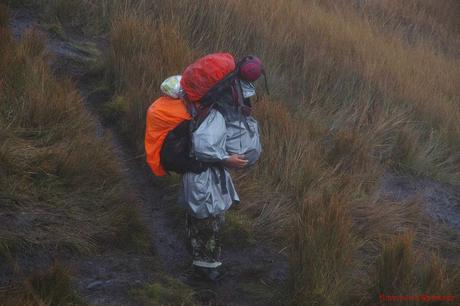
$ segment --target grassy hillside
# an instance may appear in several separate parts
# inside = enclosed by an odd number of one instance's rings
[[[318,4],[314,1],[163,1],[151,6],[141,1],[139,7],[124,8],[114,17],[110,33],[111,55],[109,69],[115,82],[123,130],[142,144],[144,113],[152,99],[158,95],[158,84],[169,75],[179,73],[192,59],[210,52],[227,50],[238,55],[256,54],[262,57],[269,73],[273,95],[256,104],[256,114],[261,124],[264,149],[263,159],[252,172],[239,177],[244,213],[255,218],[254,231],[263,233],[264,238],[288,237],[292,272],[291,303],[308,305],[367,304],[377,302],[379,292],[405,294],[427,292],[452,292],[458,282],[457,267],[444,266],[443,256],[459,255],[458,234],[454,234],[454,243],[447,242],[449,236],[425,215],[421,203],[415,199],[409,203],[398,203],[378,196],[379,180],[385,171],[422,175],[457,185],[459,176],[458,129],[459,112],[456,103],[460,96],[453,80],[459,80],[460,64],[450,45],[458,40],[454,17],[434,19],[423,26],[433,28],[433,35],[415,32],[413,39],[409,41],[406,27],[390,24],[386,27],[381,20],[387,14],[396,19],[405,17],[403,4],[358,7],[344,1]],[[419,14],[434,14],[445,7],[424,6],[420,1],[417,7]],[[444,32],[444,40],[440,40],[435,31]],[[446,9],[456,4],[445,1]]]
[[[114,99],[105,107],[108,114],[141,153],[146,109],[159,94],[159,83],[168,76],[179,73],[194,59],[209,52],[226,50],[238,55],[255,54],[262,58],[267,68],[272,96],[262,96],[256,106],[256,116],[260,123],[264,150],[263,158],[251,172],[236,175],[244,206],[238,213],[251,220],[252,228],[258,238],[278,242],[288,247],[291,265],[290,302],[294,305],[366,305],[377,303],[379,293],[407,295],[420,294],[459,294],[459,234],[427,217],[419,197],[400,202],[380,196],[380,179],[387,172],[428,178],[457,186],[460,182],[459,110],[460,42],[459,4],[454,0],[426,1],[308,1],[243,0],[123,1],[57,0],[48,2],[43,9],[48,19],[64,26],[80,24],[97,14],[102,17],[97,24],[91,23],[86,32],[107,35],[110,43],[106,67],[108,86],[114,93]],[[62,15],[70,11],[79,13],[70,22]]]
[[[0,257],[2,273],[8,271],[19,280],[24,279],[24,284],[8,284],[17,290],[6,291],[12,294],[18,291],[23,301],[12,300],[10,305],[18,305],[50,303],[57,305],[74,301],[66,269],[60,266],[50,267],[46,258],[60,254],[71,256],[93,253],[108,248],[143,248],[148,241],[138,220],[132,199],[126,195],[125,186],[121,179],[119,167],[111,151],[108,138],[98,138],[95,132],[96,126],[84,107],[77,91],[69,80],[55,80],[44,57],[43,37],[37,31],[28,31],[18,43],[13,40],[7,28],[7,11],[5,6],[0,5],[0,222]],[[2,302],[11,298],[1,295]],[[28,275],[36,270],[38,274]],[[0,295],[6,292],[3,287]]]

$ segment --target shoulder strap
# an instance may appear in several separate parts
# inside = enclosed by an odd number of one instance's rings
[[[209,105],[198,109],[196,114],[193,118],[191,126],[192,126],[191,130],[192,132],[196,131],[209,114],[212,108],[214,108],[215,103],[213,103]]]

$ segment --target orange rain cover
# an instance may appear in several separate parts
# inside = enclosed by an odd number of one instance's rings
[[[191,118],[182,100],[178,99],[174,99],[166,96],[162,96],[151,104],[147,112],[145,140],[145,149],[147,162],[155,175],[158,176],[164,176],[166,173],[160,163],[160,152],[164,141],[168,133],[184,120],[190,120]]]

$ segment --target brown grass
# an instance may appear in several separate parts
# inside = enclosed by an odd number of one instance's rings
[[[370,280],[373,287],[384,275],[372,276],[372,270],[384,252],[381,246],[396,233],[417,229],[417,241],[437,248],[444,242],[441,232],[429,233],[425,230],[428,221],[422,217],[422,207],[416,204],[391,203],[377,197],[378,179],[387,168],[418,173],[457,183],[459,166],[454,139],[458,133],[458,112],[451,98],[459,95],[451,80],[458,77],[458,60],[432,49],[432,43],[409,45],[402,35],[380,29],[369,15],[363,17],[352,9],[340,11],[308,2],[276,2],[212,1],[196,2],[162,2],[153,17],[129,9],[122,12],[112,26],[112,70],[120,81],[118,89],[128,103],[139,101],[139,105],[126,107],[130,113],[122,118],[123,124],[135,124],[127,130],[141,142],[145,109],[158,91],[158,85],[165,77],[179,72],[192,58],[211,51],[229,50],[237,54],[256,53],[262,57],[268,68],[275,93],[271,100],[263,99],[256,105],[256,116],[260,122],[265,154],[255,169],[245,174],[236,174],[244,202],[241,211],[254,218],[254,231],[270,241],[278,237],[289,237],[287,245],[291,251],[293,304],[313,302],[328,305],[336,305],[348,301],[354,304],[365,304],[375,300],[376,294],[363,279]],[[439,273],[446,288],[454,288],[445,274]],[[413,252],[406,252],[409,260],[415,260]],[[445,269],[440,259],[437,271]],[[143,11],[149,13],[148,4],[144,3]],[[421,267],[414,265],[414,271],[420,271]]]
[[[39,272],[33,273],[21,284],[9,289],[8,291],[0,291],[0,297],[2,301],[2,305],[9,305],[14,306],[19,305],[23,306],[44,305],[84,305],[84,303],[79,299],[71,285],[70,272],[65,268],[58,264],[54,264],[50,269]]]
[[[144,20],[138,20],[135,15],[131,15],[127,13],[114,21],[112,27],[118,30],[111,32],[111,50],[109,66],[112,74],[116,76],[116,99],[120,99],[118,108],[123,110],[119,123],[122,132],[127,135],[140,150],[143,146],[139,140],[143,138],[144,132],[145,110],[155,98],[160,94],[158,85],[168,76],[174,74],[179,74],[186,63],[192,59],[186,44],[172,25],[166,24],[160,21]]]
[[[382,290],[419,294],[425,292],[454,293],[459,277],[452,263],[458,258],[458,248],[447,255],[444,251],[430,258],[432,252],[448,244],[444,231],[428,220],[418,199],[399,204],[380,197],[379,180],[385,171],[427,176],[445,182],[459,184],[460,165],[458,140],[460,113],[456,104],[460,96],[457,84],[460,78],[458,13],[458,4],[453,0],[429,1],[301,1],[186,0],[182,1],[128,1],[111,16],[109,72],[117,95],[111,108],[122,131],[141,149],[146,108],[159,93],[159,85],[164,78],[182,71],[191,60],[205,53],[226,50],[239,56],[254,53],[262,58],[269,73],[272,97],[263,97],[256,105],[256,116],[260,123],[264,152],[262,160],[249,173],[235,173],[243,200],[241,212],[254,219],[253,228],[258,237],[287,245],[290,252],[292,304],[351,305],[373,305]],[[458,233],[452,236],[454,243],[459,241]]]
[[[134,202],[125,193],[125,185],[121,179],[118,165],[110,148],[110,139],[96,137],[94,121],[86,111],[80,97],[73,84],[68,80],[57,81],[49,70],[44,53],[43,38],[34,30],[26,32],[19,42],[14,42],[5,28],[0,25],[0,138],[0,221],[2,225],[0,232],[0,255],[21,275],[23,267],[15,258],[29,256],[28,267],[34,267],[34,258],[42,256],[43,252],[51,255],[61,251],[71,251],[76,254],[93,252],[108,247],[145,247],[148,242],[145,232],[138,219],[134,207],[127,205]]]
[[[375,269],[372,275],[374,287],[371,291],[372,298],[377,302],[379,294],[405,296],[417,294],[438,295],[442,295],[446,296],[455,294],[447,273],[437,254],[432,254],[423,258],[421,254],[414,250],[413,243],[413,234],[409,232],[395,237],[384,245],[381,254],[377,259]]]

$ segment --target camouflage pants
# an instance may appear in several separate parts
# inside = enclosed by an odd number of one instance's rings
[[[187,213],[186,218],[186,230],[187,246],[193,258],[193,265],[210,268],[214,268],[221,265],[220,259],[221,251],[220,232],[225,220],[223,213],[216,216],[211,216],[204,219],[198,219]]]

